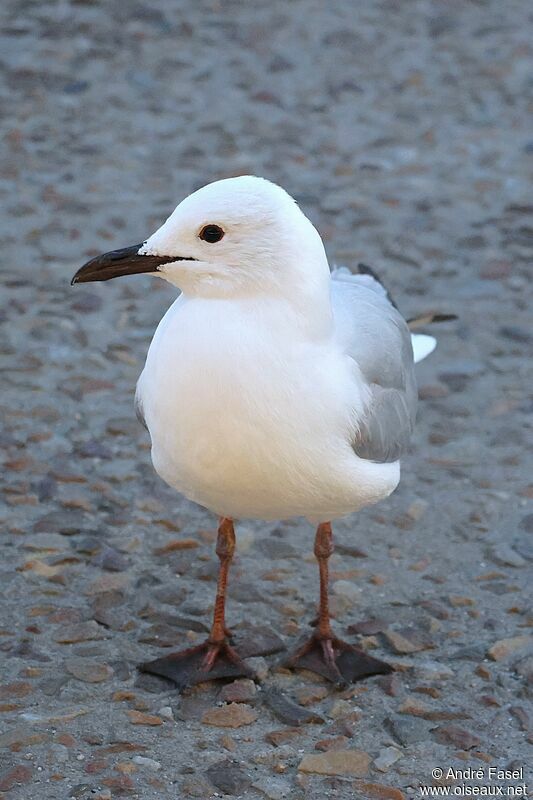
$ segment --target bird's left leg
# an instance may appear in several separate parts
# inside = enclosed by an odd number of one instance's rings
[[[374,674],[385,674],[392,671],[390,665],[368,655],[363,651],[335,636],[331,628],[329,608],[329,559],[333,551],[333,536],[330,522],[324,522],[318,526],[315,538],[314,553],[318,561],[320,582],[320,592],[319,613],[315,629],[310,639],[293,653],[284,664],[291,668],[304,668],[321,675],[339,686],[343,686]]]
[[[253,677],[253,672],[248,668],[228,641],[229,633],[225,624],[225,613],[226,593],[229,569],[235,550],[235,536],[233,522],[230,518],[221,518],[218,529],[216,552],[220,562],[216,596],[211,630],[208,639],[202,644],[140,665],[139,670],[168,678],[173,681],[181,688],[211,679],[244,676]]]

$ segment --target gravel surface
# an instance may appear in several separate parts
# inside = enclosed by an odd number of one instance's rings
[[[0,792],[11,799],[206,798],[417,798],[420,785],[433,785],[432,768],[465,770],[527,766],[533,650],[527,619],[533,552],[532,484],[524,445],[528,429],[528,269],[533,251],[531,84],[531,5],[525,0],[279,2],[198,0],[133,2],[3,0],[0,53],[1,167],[3,486],[1,576]],[[331,561],[336,630],[398,668],[393,677],[373,678],[341,693],[310,674],[290,674],[276,667],[279,653],[254,660],[263,681],[198,687],[180,697],[168,683],[136,674],[135,664],[204,637],[215,589],[214,518],[167,489],[151,468],[148,436],[133,417],[133,390],[154,328],[174,296],[170,287],[146,277],[71,289],[69,279],[81,262],[99,252],[143,240],[185,195],[206,182],[245,171],[270,177],[294,195],[322,233],[333,262],[370,264],[382,273],[406,315],[433,308],[456,312],[461,319],[438,329],[439,349],[418,368],[421,399],[418,425],[397,492],[386,501],[336,525],[338,549]],[[318,583],[309,524],[299,521],[270,524],[244,521],[238,525],[238,556],[232,571],[228,615],[236,634],[253,625],[289,648],[314,614]]]

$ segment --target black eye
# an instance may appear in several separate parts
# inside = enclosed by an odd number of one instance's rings
[[[220,226],[212,224],[204,226],[200,232],[199,237],[200,239],[209,243],[215,243],[219,241],[223,238],[224,234],[224,230]]]

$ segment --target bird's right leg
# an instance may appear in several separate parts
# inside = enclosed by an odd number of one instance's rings
[[[167,678],[176,683],[179,689],[204,681],[219,678],[233,678],[242,676],[253,677],[253,672],[244,663],[238,654],[228,642],[229,633],[225,624],[225,603],[229,568],[235,551],[235,536],[233,522],[230,518],[221,518],[218,529],[216,552],[220,562],[216,596],[211,630],[208,639],[200,645],[141,664],[139,670]]]
[[[388,664],[373,657],[336,636],[331,628],[329,606],[329,559],[333,551],[333,538],[331,522],[324,522],[318,526],[315,538],[314,553],[318,562],[320,586],[319,613],[314,632],[309,639],[285,660],[284,665],[290,668],[303,668],[319,674],[339,686],[343,686],[374,674],[385,674],[393,670]]]

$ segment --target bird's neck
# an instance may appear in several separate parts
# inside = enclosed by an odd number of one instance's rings
[[[206,297],[192,296],[182,293],[179,305],[186,306],[196,319],[203,319],[206,326],[232,327],[238,323],[241,331],[256,332],[260,330],[283,336],[292,341],[320,341],[330,337],[333,329],[333,325],[329,286],[325,286],[323,292],[309,291],[309,287],[300,287],[299,292],[278,294],[239,294],[226,297]]]

